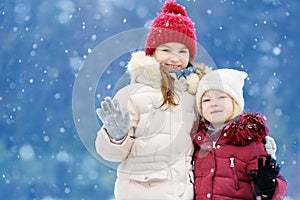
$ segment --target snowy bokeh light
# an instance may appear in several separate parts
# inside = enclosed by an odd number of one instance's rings
[[[0,36],[1,40],[0,63],[0,144],[1,159],[0,199],[32,199],[52,200],[73,199],[98,199],[109,200],[113,199],[113,189],[116,176],[115,168],[100,162],[86,146],[94,144],[84,144],[75,124],[85,123],[84,116],[73,119],[72,96],[75,82],[85,61],[93,54],[96,47],[116,35],[125,31],[147,27],[160,10],[164,0],[141,1],[135,0],[98,0],[94,1],[66,0],[42,1],[13,1],[5,0],[0,3]],[[230,67],[247,71],[249,75],[245,89],[246,111],[260,111],[267,116],[271,134],[275,138],[278,147],[277,156],[278,162],[282,164],[282,171],[289,183],[288,200],[300,199],[299,185],[300,179],[295,178],[295,172],[300,171],[299,126],[300,103],[299,98],[300,84],[297,76],[299,72],[298,65],[300,57],[296,55],[299,50],[298,9],[300,2],[292,0],[234,1],[176,0],[184,5],[195,24],[198,41],[212,57],[218,68]],[[95,109],[105,96],[111,96],[119,86],[128,83],[128,77],[124,76],[130,53],[117,56],[105,70],[97,86],[90,84],[92,75],[85,77],[87,94],[94,94]],[[96,137],[96,131],[88,129],[85,136],[90,140]],[[102,56],[95,67],[104,67],[102,61],[108,57]],[[127,41],[119,41],[115,45],[119,49],[118,44],[125,45]],[[143,46],[142,38],[136,38],[136,42]],[[82,102],[76,106],[84,109],[86,105]]]
[[[34,158],[35,154],[34,150],[32,146],[27,144],[25,144],[22,146],[21,147],[19,151],[20,157],[22,160],[30,160]]]

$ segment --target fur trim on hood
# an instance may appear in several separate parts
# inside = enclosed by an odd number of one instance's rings
[[[160,64],[154,57],[145,55],[145,52],[141,51],[137,51],[137,52],[132,53],[132,57],[128,64],[128,70],[131,76],[131,83],[132,83],[136,82],[136,78],[139,76],[143,76],[145,79],[150,81],[151,82],[157,83],[160,85],[161,81]],[[202,76],[208,71],[208,67],[203,64],[195,64],[193,63],[196,68],[196,73],[190,75],[186,77],[186,81],[188,85],[188,89],[189,93],[195,95],[198,87],[198,84]]]
[[[240,145],[245,145],[251,142],[256,141],[264,141],[264,139],[268,134],[269,136],[269,130],[266,124],[266,117],[261,115],[262,114],[254,113],[244,113],[230,123],[225,127],[223,131],[227,133],[229,139],[233,144]]]
[[[223,137],[222,142],[235,145],[242,146],[246,145],[252,142],[256,142],[258,141],[265,142],[265,137],[269,134],[269,130],[267,126],[265,117],[257,113],[244,113],[238,117],[227,124],[223,129],[221,135],[226,133],[226,137]],[[208,129],[208,124],[200,119],[198,122],[193,125],[197,127],[192,128],[191,136],[194,140],[198,142],[195,138],[199,136],[205,137]]]
[[[136,77],[140,75],[144,76],[147,79],[153,82],[157,82],[160,83],[161,81],[160,64],[156,59],[150,56],[146,56],[144,51],[139,51],[137,52],[132,53],[132,57],[128,64],[128,70],[131,76],[132,81],[134,82]]]

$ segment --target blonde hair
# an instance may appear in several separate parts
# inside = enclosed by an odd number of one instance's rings
[[[243,113],[243,109],[242,111],[239,105],[238,105],[236,101],[232,98],[231,97],[233,104],[233,112],[231,118],[227,121],[229,121],[237,117]]]
[[[161,107],[166,104],[168,104],[174,106],[178,105],[175,101],[174,97],[176,94],[174,87],[174,79],[170,74],[168,68],[163,65],[160,65],[160,70],[162,79],[161,82],[161,92],[163,96],[163,102],[161,106]]]

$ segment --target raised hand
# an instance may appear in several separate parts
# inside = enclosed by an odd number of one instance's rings
[[[258,159],[258,170],[256,171],[252,171],[251,174],[252,178],[254,182],[255,190],[257,195],[265,195],[272,196],[274,192],[276,184],[276,178],[280,170],[280,165],[276,164],[276,160],[271,158],[271,154],[266,157],[265,165],[263,165],[263,159],[261,158]]]
[[[123,113],[120,109],[120,106],[118,101],[117,100],[113,100],[109,97],[106,97],[101,103],[99,108],[95,109],[98,116],[102,122],[107,131],[109,135],[112,139],[117,141],[122,139],[126,136],[129,129],[129,125],[130,121],[129,114],[128,112]]]

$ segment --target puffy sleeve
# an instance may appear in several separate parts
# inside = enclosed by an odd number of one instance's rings
[[[279,173],[277,178],[276,181],[276,187],[273,195],[272,200],[281,200],[285,199],[285,198],[287,191],[287,181],[286,181],[281,173]]]
[[[116,143],[111,140],[103,127],[98,131],[95,143],[97,153],[104,159],[109,161],[116,162],[120,162],[124,160],[128,155],[130,151],[132,144],[134,141],[133,137],[128,136],[122,141],[120,143]]]

